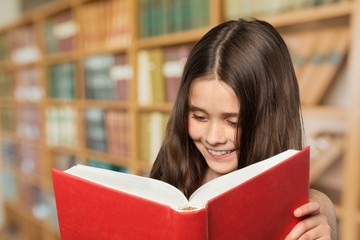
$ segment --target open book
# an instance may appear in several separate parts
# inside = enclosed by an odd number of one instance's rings
[[[144,177],[81,165],[75,166],[63,172],[53,169],[53,180],[61,235],[62,239],[131,239],[258,239],[262,236],[271,236],[271,239],[279,239],[284,237],[298,221],[293,215],[294,209],[308,201],[309,159],[309,147],[301,151],[289,150],[262,161],[217,178],[205,184],[192,194],[189,200],[176,188],[164,182]],[[183,209],[196,209],[191,211]]]

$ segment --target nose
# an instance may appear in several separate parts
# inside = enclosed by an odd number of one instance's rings
[[[208,125],[207,132],[205,135],[205,140],[208,144],[213,145],[222,144],[226,142],[226,138],[224,130],[225,130],[221,125],[221,124],[215,122]]]

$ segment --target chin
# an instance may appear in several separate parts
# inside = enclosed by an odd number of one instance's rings
[[[238,169],[234,167],[226,167],[228,168],[220,167],[214,167],[216,166],[212,167],[210,166],[208,167],[215,173],[220,176],[223,175],[227,174],[236,170]]]

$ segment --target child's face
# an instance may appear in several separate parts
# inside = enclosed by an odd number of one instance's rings
[[[194,81],[190,88],[189,103],[190,109],[188,119],[188,131],[191,138],[204,157],[209,167],[206,177],[209,180],[230,172],[236,170],[238,165],[237,156],[235,149],[236,147],[235,138],[237,130],[239,107],[239,102],[233,90],[225,83],[216,79],[211,79],[199,78]]]

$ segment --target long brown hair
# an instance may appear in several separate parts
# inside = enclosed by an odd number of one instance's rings
[[[216,77],[230,86],[234,91],[240,103],[238,134],[236,140],[238,147],[238,166],[241,168],[269,157],[290,148],[297,149],[302,149],[302,120],[301,116],[299,90],[290,55],[285,43],[276,29],[267,22],[251,18],[224,22],[212,29],[202,37],[192,50],[185,65],[178,95],[173,107],[167,127],[164,141],[152,168],[150,176],[167,182],[178,188],[188,197],[202,184],[207,165],[203,157],[188,135],[189,91],[192,81],[200,77]]]

